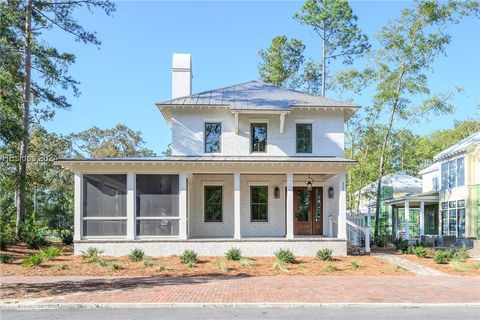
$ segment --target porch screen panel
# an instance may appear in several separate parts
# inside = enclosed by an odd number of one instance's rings
[[[151,236],[178,235],[179,215],[179,176],[172,174],[136,174],[136,234],[140,236]]]
[[[83,179],[83,236],[126,236],[126,174],[84,174]]]

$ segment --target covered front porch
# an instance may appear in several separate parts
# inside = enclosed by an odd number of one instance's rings
[[[425,236],[435,236],[441,234],[439,219],[439,197],[438,192],[431,192],[411,195],[407,195],[403,197],[384,201],[388,209],[388,221],[387,232],[391,239],[400,238],[408,240],[418,240],[425,239]]]
[[[314,255],[319,248],[331,248],[335,255],[346,255],[345,169],[352,161],[334,158],[311,158],[301,159],[288,157],[284,159],[248,161],[232,160],[190,159],[185,157],[174,160],[105,160],[60,162],[63,166],[71,167],[75,173],[75,253],[80,253],[93,245],[110,255],[126,255],[134,247],[144,249],[147,254],[155,256],[178,254],[184,249],[193,249],[203,255],[223,255],[230,247],[238,247],[247,255],[267,256],[282,248],[290,248],[296,255]]]

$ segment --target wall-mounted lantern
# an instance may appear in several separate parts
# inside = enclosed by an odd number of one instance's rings
[[[275,186],[274,189],[274,197],[275,199],[279,199],[280,197],[280,188],[277,186]]]
[[[307,189],[309,191],[313,190],[312,189],[314,180],[310,177],[310,173],[306,181]]]
[[[334,189],[331,185],[328,189],[328,198],[333,199],[334,197]]]

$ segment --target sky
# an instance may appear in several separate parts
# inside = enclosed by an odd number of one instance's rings
[[[83,11],[77,13],[75,17],[89,30],[95,30],[102,43],[100,48],[75,42],[70,35],[57,31],[45,35],[45,40],[55,45],[58,49],[75,53],[77,62],[69,68],[71,76],[80,82],[81,95],[75,98],[71,92],[64,92],[72,106],[71,110],[59,110],[53,120],[43,124],[48,130],[63,134],[82,131],[91,127],[110,128],[120,123],[141,131],[147,147],[159,154],[166,149],[171,140],[170,130],[154,103],[171,99],[171,59],[173,53],[192,53],[193,69],[193,93],[240,83],[258,78],[257,66],[260,61],[257,51],[268,47],[273,37],[280,34],[300,39],[306,44],[306,56],[319,60],[321,52],[320,41],[307,26],[301,25],[291,17],[300,9],[303,2],[297,1],[191,1],[117,1],[117,11],[110,17],[100,12],[90,13]],[[413,132],[423,135],[437,129],[452,128],[455,120],[478,117],[477,107],[480,103],[480,21],[469,18],[449,30],[453,40],[446,50],[447,56],[439,57],[434,65],[434,72],[429,75],[431,93],[448,91],[457,86],[463,87],[464,93],[455,97],[456,110],[454,114],[432,117],[410,127]],[[398,16],[401,9],[412,4],[406,1],[351,1],[351,5],[358,18],[359,27],[371,37],[390,20]],[[372,92],[366,92],[354,98],[354,102],[363,106],[370,105]],[[362,60],[357,60],[352,67],[362,67]],[[333,93],[327,92],[328,97],[337,98]],[[372,38],[373,48],[378,46]]]

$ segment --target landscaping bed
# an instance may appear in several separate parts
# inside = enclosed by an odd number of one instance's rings
[[[29,249],[22,245],[15,245],[0,253],[4,255],[12,256],[12,262],[1,264],[1,276],[99,276],[182,277],[221,275],[228,276],[244,276],[293,275],[337,275],[341,276],[356,275],[409,275],[408,271],[399,268],[372,256],[359,256],[335,257],[330,261],[323,261],[316,257],[294,257],[294,263],[282,263],[275,257],[244,257],[236,261],[229,260],[225,257],[198,257],[197,263],[182,262],[179,256],[159,257],[139,257],[138,261],[132,261],[131,257],[115,257],[96,256],[89,262],[84,258],[72,254],[72,246],[66,246],[56,245],[63,251],[60,255],[51,259],[43,259],[39,265],[24,266],[21,261],[32,254],[38,254],[38,250]]]
[[[443,272],[447,274],[455,275],[476,276],[480,276],[480,261],[471,260],[461,261],[452,260],[445,264],[439,264],[434,261],[432,257],[429,256],[422,258],[416,256],[411,254],[403,254],[402,257],[418,264],[438,270]]]

